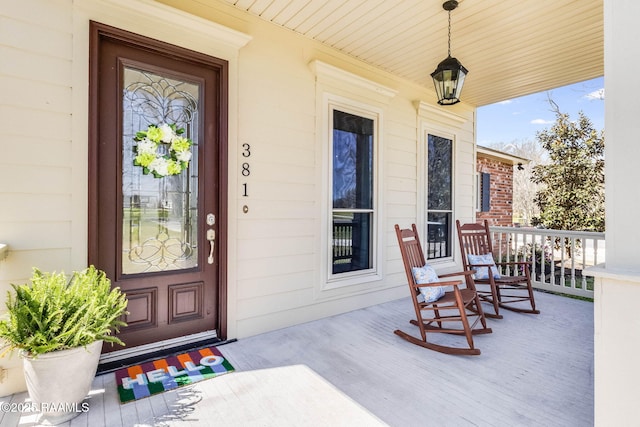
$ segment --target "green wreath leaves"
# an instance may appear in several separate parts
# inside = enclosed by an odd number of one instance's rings
[[[187,168],[192,156],[191,150],[192,142],[190,139],[180,136],[185,132],[183,128],[178,129],[175,124],[168,124],[164,123],[159,125],[150,125],[146,131],[139,131],[133,139],[138,142],[133,148],[136,155],[133,162],[135,166],[139,166],[143,168],[143,174],[147,174],[151,173],[156,178],[160,178],[171,175],[177,175]],[[161,154],[159,148],[164,145],[168,145],[168,154]]]

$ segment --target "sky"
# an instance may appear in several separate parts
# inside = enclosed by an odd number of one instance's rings
[[[547,93],[550,93],[552,99],[558,106],[561,112],[569,114],[570,120],[576,120],[581,110],[591,121],[595,129],[600,130],[604,129],[604,78],[600,77],[595,79],[534,94],[478,108],[477,113],[477,144],[488,147],[501,142],[510,143],[519,140],[536,140],[536,132],[550,128],[555,121],[555,115],[549,106]]]

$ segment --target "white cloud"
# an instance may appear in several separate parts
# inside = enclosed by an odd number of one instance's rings
[[[554,123],[552,120],[536,119],[535,119],[530,122],[532,124],[540,125],[544,125]]]
[[[583,97],[589,100],[604,100],[605,98],[605,89],[601,88],[586,95]]]
[[[512,103],[512,100],[507,100],[503,101],[497,103],[500,105],[504,105]]]

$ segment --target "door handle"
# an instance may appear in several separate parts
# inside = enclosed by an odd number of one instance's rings
[[[215,239],[215,230],[211,229],[207,229],[207,240],[209,241],[210,245],[210,250],[208,258],[208,264],[213,264],[214,262]]]

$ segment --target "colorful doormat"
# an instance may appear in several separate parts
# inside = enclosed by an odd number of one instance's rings
[[[216,347],[208,347],[192,351],[120,369],[115,374],[121,404],[134,400],[214,377],[234,371],[233,367]]]

